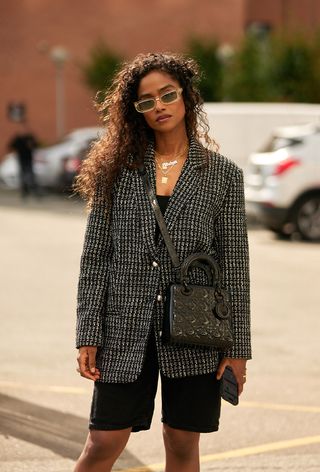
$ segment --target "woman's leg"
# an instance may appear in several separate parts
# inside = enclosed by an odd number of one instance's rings
[[[199,459],[199,445],[200,433],[186,431],[172,428],[166,424],[163,424],[163,435],[166,454],[166,465],[165,472],[200,472]]]
[[[90,431],[83,451],[77,462],[74,472],[108,472],[124,448],[132,431],[146,430],[150,428],[154,407],[154,400],[157,388],[159,370],[157,362],[155,345],[151,343],[151,337],[141,374],[134,382],[122,383],[95,382],[89,423]]]
[[[74,472],[107,472],[111,471],[113,465],[127,444],[132,428],[130,428],[119,430],[106,431],[90,429],[84,449],[75,466]]]

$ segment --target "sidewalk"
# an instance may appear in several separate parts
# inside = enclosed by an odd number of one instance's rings
[[[73,460],[60,457],[48,450],[20,441],[16,440],[12,437],[6,438],[0,434],[0,449],[1,463],[0,468],[1,472],[72,472],[75,463]],[[200,468],[201,472],[319,472],[320,468],[319,454],[309,454],[301,455],[284,453],[273,455],[259,455],[234,459],[230,459],[202,464]],[[124,471],[148,472],[156,469],[136,468],[124,468],[114,467],[113,471],[126,472]],[[157,468],[157,472],[162,472]]]
[[[218,461],[201,465],[201,472],[235,472],[239,471],[244,472],[320,472],[320,462],[319,455],[313,454],[308,455],[286,454],[277,455],[260,455],[235,459],[229,459],[222,461]]]
[[[5,202],[0,191],[1,230],[0,234],[1,282],[1,328],[0,332],[2,352],[0,375],[0,472],[72,472],[74,462],[81,452],[87,432],[87,420],[91,397],[90,386],[75,374],[76,360],[74,337],[76,283],[85,226],[85,216],[82,203],[54,196],[43,203],[31,202],[22,207],[19,201]],[[249,377],[245,395],[238,408],[224,407],[220,433],[201,437],[201,453],[204,460],[211,460],[202,464],[201,471],[256,472],[320,472],[319,383],[319,363],[310,362],[319,351],[320,318],[318,314],[318,246],[310,244],[276,240],[269,231],[249,230],[251,257],[254,360],[249,365]],[[161,410],[159,400],[151,430],[132,438],[115,471],[148,472],[147,464],[161,464],[164,459],[161,429]],[[301,312],[309,322],[301,321]],[[152,470],[161,472],[162,465]]]

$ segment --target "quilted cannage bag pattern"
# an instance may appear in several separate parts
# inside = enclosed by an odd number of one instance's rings
[[[181,283],[174,284],[170,284],[166,293],[163,337],[165,341],[177,344],[195,345],[213,347],[219,350],[229,349],[233,344],[231,310],[230,297],[228,291],[224,290],[220,287],[220,271],[217,263],[211,256],[201,253],[196,253],[185,259],[181,265],[180,278]],[[201,266],[204,261],[211,269],[211,280],[209,286],[193,285],[187,283],[188,272],[192,265]]]

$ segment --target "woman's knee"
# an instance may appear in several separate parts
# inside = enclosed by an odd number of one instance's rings
[[[164,442],[167,449],[177,457],[181,459],[186,459],[198,454],[200,433],[186,431],[173,428],[170,427],[164,423],[163,428],[163,432]]]
[[[83,453],[89,461],[101,461],[111,459],[118,456],[124,448],[128,440],[131,431],[131,427],[130,429],[111,431],[91,430],[88,436]]]

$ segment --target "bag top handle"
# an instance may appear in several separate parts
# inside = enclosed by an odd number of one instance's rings
[[[203,253],[194,253],[189,256],[182,262],[181,267],[181,277],[182,281],[186,280],[187,278],[189,268],[195,265],[199,267],[204,269],[210,282],[210,285],[215,286],[219,286],[220,274],[220,269],[218,264],[213,257],[207,254]],[[207,264],[205,266],[198,261],[202,261]],[[207,270],[209,265],[209,271]]]

